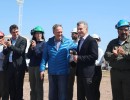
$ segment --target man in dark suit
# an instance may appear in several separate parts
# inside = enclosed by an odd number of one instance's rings
[[[26,39],[20,36],[19,33],[18,26],[16,25],[11,25],[9,29],[10,32],[12,36],[10,39],[5,42],[4,47],[3,54],[4,52],[5,58],[3,64],[3,69],[7,71],[7,80],[8,86],[7,84],[8,88],[8,96],[10,96],[10,100],[23,100],[23,85],[25,72],[26,66],[25,55],[25,51],[27,43]]]
[[[95,62],[98,57],[98,46],[96,40],[93,39],[88,33],[88,26],[86,22],[82,21],[81,21],[77,23],[77,31],[80,37],[80,42],[79,40],[77,51],[77,56],[76,54],[73,58],[76,63],[77,61],[77,68],[76,72],[77,78],[77,100],[96,100],[94,94],[94,88],[93,84],[94,78],[95,66]]]

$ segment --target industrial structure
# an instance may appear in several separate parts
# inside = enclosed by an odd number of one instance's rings
[[[19,14],[18,19],[18,23],[20,34],[22,34],[22,23],[23,11],[23,6],[24,0],[16,0],[18,4],[19,8]]]

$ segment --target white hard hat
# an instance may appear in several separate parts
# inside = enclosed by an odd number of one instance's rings
[[[95,39],[99,39],[97,40],[101,41],[101,39],[97,34],[93,34],[92,37]]]
[[[97,34],[93,34],[92,37],[96,39],[100,39],[100,38]]]
[[[70,32],[73,33],[77,33],[77,28],[72,28],[74,29]]]

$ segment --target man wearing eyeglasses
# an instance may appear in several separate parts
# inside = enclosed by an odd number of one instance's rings
[[[23,100],[23,85],[25,72],[26,66],[25,55],[25,51],[27,43],[26,39],[20,36],[19,33],[18,26],[14,24],[15,25],[11,25],[9,29],[10,33],[11,33],[12,37],[4,43],[4,48],[3,52],[5,56],[5,58],[3,64],[3,69],[7,71],[7,78],[8,78],[7,80],[9,84],[8,85],[8,92],[9,92],[8,96],[10,96],[10,100]]]
[[[113,100],[130,100],[130,42],[129,31],[130,33],[129,28],[130,26],[128,21],[126,20],[121,20],[116,24],[116,28],[118,33],[118,38],[114,39],[111,41],[110,42],[107,47],[104,57],[109,63],[109,64],[112,68],[110,73],[111,75],[111,80],[112,90]]]

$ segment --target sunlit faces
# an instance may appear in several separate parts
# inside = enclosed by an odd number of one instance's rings
[[[80,23],[77,27],[77,31],[80,37],[84,37],[88,32],[88,27],[85,25],[81,23],[81,25]]]
[[[38,41],[42,39],[42,33],[40,32],[36,32],[34,36],[35,36],[36,40],[38,40]]]
[[[125,26],[118,28],[118,35],[121,41],[122,39],[122,41],[126,40],[129,34],[129,27]]]
[[[72,35],[71,33],[72,40],[77,40],[78,38],[78,33],[76,32],[72,32]]]
[[[15,28],[11,30],[11,34],[13,38],[16,38],[19,34],[19,33],[18,29]]]
[[[62,38],[63,28],[59,26],[53,31],[53,32],[55,36],[56,41],[57,40],[61,40]]]
[[[3,44],[4,38],[3,36],[0,36],[0,44]]]

